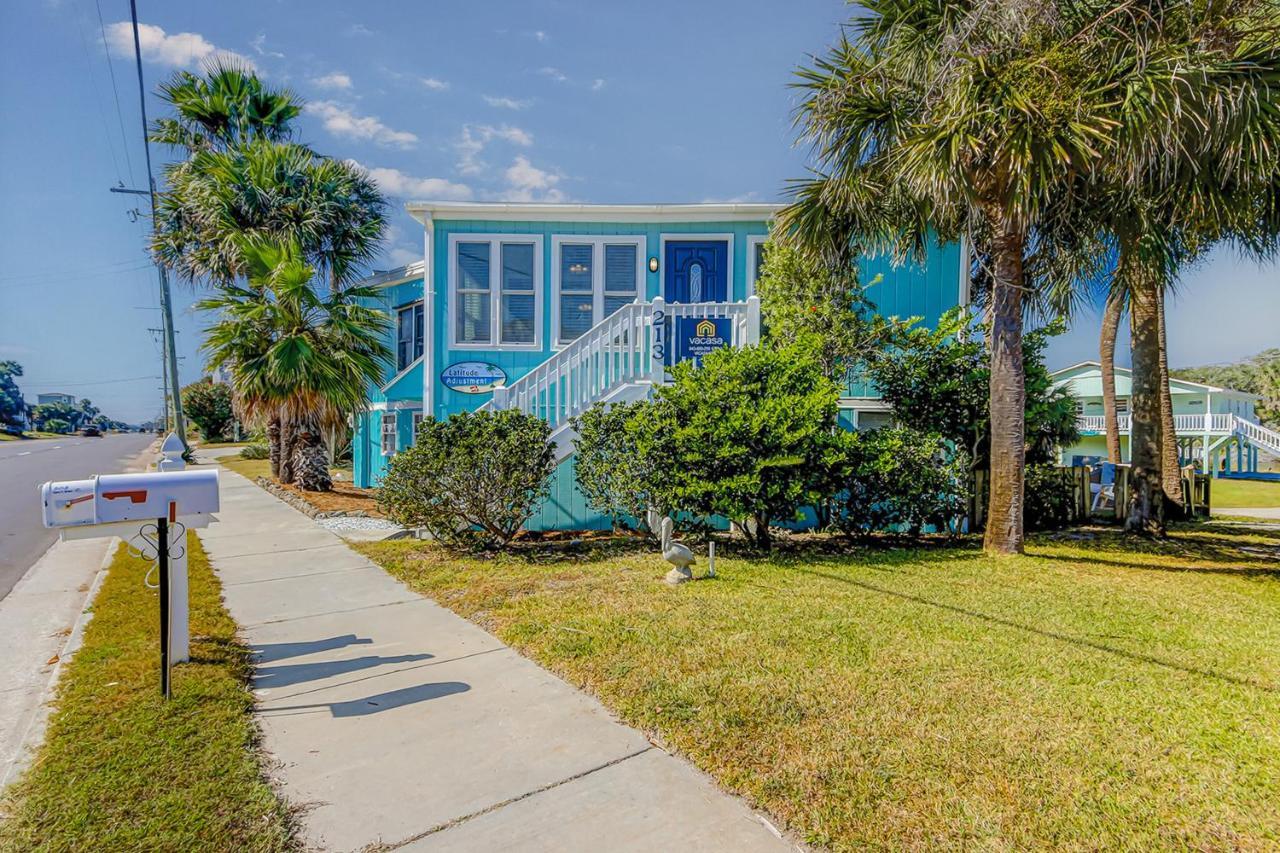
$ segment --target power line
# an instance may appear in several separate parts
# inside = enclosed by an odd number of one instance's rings
[[[154,375],[136,377],[91,381],[66,382],[49,380],[29,379],[25,376],[20,379],[22,384],[32,386],[36,385],[55,386],[60,388],[81,387],[124,383],[161,378]]]
[[[105,59],[109,72],[122,141],[124,154],[129,171],[131,184],[136,183],[128,151],[127,136],[125,129],[124,122],[113,65],[109,52],[105,52]],[[105,27],[101,9],[100,0],[95,0],[95,4],[99,21],[104,51],[108,51],[108,47],[105,32]]]
[[[42,271],[26,273],[16,273],[8,275],[0,275],[0,281],[14,280],[27,278],[48,277],[61,277],[83,275],[89,275],[101,272],[109,272],[114,268],[128,266],[132,267],[140,265],[144,268],[152,266],[152,262],[144,258],[131,259],[105,263],[97,266],[71,270],[51,271]]]

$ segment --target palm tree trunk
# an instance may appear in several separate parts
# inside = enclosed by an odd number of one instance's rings
[[[280,470],[278,480],[284,484],[293,484],[296,478],[295,471],[295,451],[297,431],[297,425],[292,419],[284,418],[281,425],[281,435]]]
[[[1022,553],[1024,537],[1025,385],[1022,336],[1023,292],[1023,236],[1000,214],[992,214],[994,237],[992,247],[994,270],[990,312],[990,470],[989,505],[984,536],[984,551],[989,554],[1002,555]]]
[[[267,429],[271,478],[280,481],[281,445],[281,420],[278,413],[272,415],[268,422]]]
[[[1183,518],[1184,511],[1180,465],[1169,378],[1165,315],[1166,287],[1160,286],[1157,291],[1160,399],[1161,457],[1161,480],[1166,506],[1166,516],[1177,519]]]
[[[1118,328],[1123,315],[1124,303],[1122,292],[1113,288],[1106,301],[1102,322],[1100,341],[1100,358],[1105,430],[1108,460],[1112,463],[1117,464],[1123,462],[1116,403],[1114,360]]]
[[[305,423],[298,426],[293,454],[293,465],[296,485],[307,491],[331,491],[332,485],[328,456],[322,430],[313,423]]]
[[[1130,501],[1125,530],[1161,537],[1165,535],[1163,489],[1161,479],[1159,308],[1158,290],[1162,283],[1148,271],[1134,268],[1129,276],[1132,370],[1130,456]]]

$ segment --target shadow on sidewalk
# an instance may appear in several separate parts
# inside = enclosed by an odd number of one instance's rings
[[[373,695],[359,699],[328,703],[320,703],[264,708],[259,709],[261,714],[268,717],[298,715],[328,709],[332,717],[339,718],[365,716],[413,704],[469,691],[471,685],[461,682],[439,682],[408,687]]]
[[[360,638],[353,634],[346,634],[313,641],[270,644],[250,644],[257,664],[274,662],[282,659],[343,648],[349,645],[372,644],[372,638]]]
[[[435,657],[427,653],[390,656],[369,655],[346,660],[326,661],[311,663],[258,667],[253,676],[254,689],[276,689],[337,675],[342,675],[387,664],[398,664],[426,660]]]

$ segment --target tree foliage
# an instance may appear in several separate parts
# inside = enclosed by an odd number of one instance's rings
[[[27,406],[20,388],[15,380],[23,375],[23,368],[18,362],[10,360],[0,361],[0,426],[8,426],[18,430],[24,425]]]
[[[802,253],[790,245],[768,246],[761,275],[755,288],[761,299],[762,320],[767,341],[780,346],[803,344],[813,349],[826,376],[843,383],[848,373],[871,352],[881,347],[893,324],[875,313],[875,308],[866,300],[865,287],[859,282],[856,265],[851,263],[828,264],[815,255]]]
[[[813,504],[819,497],[817,486],[822,470],[822,453],[836,425],[838,385],[824,374],[819,357],[808,346],[798,344],[782,348],[760,346],[718,350],[704,357],[700,368],[687,361],[673,367],[671,383],[658,389],[652,406],[639,411],[635,423],[638,451],[647,457],[659,505],[704,516],[717,515],[748,522],[758,547],[770,547],[770,524],[796,520],[801,508]]]
[[[233,394],[229,385],[222,383],[214,383],[210,378],[206,377],[196,382],[184,387],[181,392],[184,413],[199,429],[201,434],[206,441],[219,441],[229,437],[235,418],[233,407]]]
[[[548,485],[556,464],[549,426],[543,419],[515,410],[461,412],[441,421],[428,417],[420,423],[414,444],[392,457],[379,492],[379,506],[396,522],[407,527],[421,527],[447,546],[472,550],[506,546],[548,494]]]
[[[1260,421],[1276,429],[1280,429],[1280,348],[1270,348],[1254,356],[1231,364],[1184,368],[1173,371],[1173,375],[1182,379],[1238,390],[1257,395],[1262,398],[1256,403],[1255,411]]]
[[[872,354],[867,363],[867,373],[885,401],[892,404],[897,421],[920,432],[939,434],[964,450],[977,470],[990,467],[989,353],[978,335],[972,316],[959,308],[947,312],[933,330],[918,325],[897,332],[892,345]],[[1030,464],[1052,461],[1057,447],[1074,442],[1078,437],[1073,399],[1063,390],[1053,388],[1053,381],[1043,361],[1043,351],[1052,336],[1061,332],[1061,325],[1052,324],[1025,334],[1023,352],[1026,396],[1025,409],[1026,436],[1025,461]]]
[[[639,431],[635,424],[639,412],[650,405],[647,401],[607,405],[598,403],[573,420],[576,431],[574,465],[577,486],[593,509],[611,518],[615,527],[631,524],[644,525],[648,509],[660,507],[653,490],[655,457],[641,452]]]

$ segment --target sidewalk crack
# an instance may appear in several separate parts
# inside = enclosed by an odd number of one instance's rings
[[[364,853],[382,853],[395,850],[434,834],[461,824],[470,820],[496,811],[505,807],[609,768],[656,749],[652,744],[641,749],[570,776],[497,803],[432,827],[423,832],[397,842],[372,844],[363,848]]]

